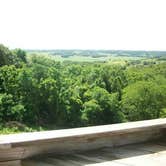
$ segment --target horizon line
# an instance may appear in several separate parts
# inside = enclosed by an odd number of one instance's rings
[[[156,52],[166,52],[166,48],[165,50],[160,49],[162,50],[158,50],[156,49],[157,50],[145,49],[139,49],[141,50],[137,49],[78,49],[70,48],[72,49],[58,48],[47,48],[49,49],[45,48],[44,49],[38,48],[33,49],[35,48],[30,49],[32,48],[25,49],[23,48],[19,48],[24,50],[27,51],[37,51],[35,50],[40,51],[58,51],[56,50],[61,51],[59,50],[68,51],[139,51],[137,52],[142,51],[147,52],[151,51]]]

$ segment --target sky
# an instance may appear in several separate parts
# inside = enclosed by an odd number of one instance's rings
[[[97,49],[130,50],[166,50],[166,0],[0,0],[0,43],[5,45],[10,48],[35,49]]]

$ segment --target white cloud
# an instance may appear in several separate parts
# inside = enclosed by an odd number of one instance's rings
[[[166,0],[0,0],[0,42],[12,48],[16,47],[27,48],[54,49],[58,48],[71,49],[73,48],[78,49],[127,49],[166,50],[166,24],[165,20],[166,12],[165,8],[166,4]]]

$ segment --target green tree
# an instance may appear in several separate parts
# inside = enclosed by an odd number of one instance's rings
[[[3,93],[5,94],[0,94],[0,122],[16,121],[15,120],[22,122],[25,110],[24,106],[20,103],[16,101],[15,101],[14,96],[13,96],[10,94]]]
[[[166,95],[166,87],[165,85],[161,85],[159,86],[156,82],[146,81],[139,81],[125,88],[123,93],[122,100],[122,108],[126,116],[129,121],[140,120],[156,118],[159,118],[162,111],[162,109],[166,107],[166,101],[165,103]]]
[[[26,57],[26,52],[20,49],[15,49],[14,52],[20,60],[26,63],[27,62]]]
[[[7,65],[8,65],[12,64],[13,60],[13,56],[14,57],[11,51],[6,47],[1,44],[0,45],[0,66]]]
[[[83,116],[88,122],[88,123],[92,125],[91,123],[94,122],[93,125],[102,124],[106,124],[113,123],[122,122],[124,117],[122,112],[121,112],[117,94],[109,94],[105,89],[98,87],[96,87],[90,90],[85,93],[85,97],[87,101],[87,102],[84,103]],[[92,110],[95,108],[96,108],[96,110]],[[96,117],[95,118],[95,119],[92,118]]]

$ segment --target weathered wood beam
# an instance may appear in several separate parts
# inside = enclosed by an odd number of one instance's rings
[[[22,166],[21,161],[19,160],[14,160],[16,161],[12,161],[0,162],[0,166]]]
[[[110,147],[141,142],[149,140],[157,139],[164,135],[164,132],[166,128],[166,119],[159,119],[142,121],[125,123],[109,125],[89,127],[70,129],[59,130],[38,132],[6,135],[0,135],[0,161],[6,162],[9,161],[19,160],[36,155],[48,153],[71,153],[71,151],[80,151],[99,148],[101,147],[108,146]]]

